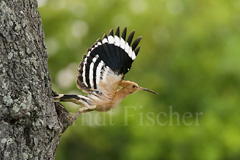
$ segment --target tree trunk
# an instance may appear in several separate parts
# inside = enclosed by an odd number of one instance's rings
[[[37,0],[17,0],[19,1],[0,0],[0,159],[7,160],[12,159],[16,160],[27,159],[42,159],[46,160],[50,159],[54,159],[56,150],[61,137],[61,135],[68,125],[68,112],[58,103],[54,104],[53,102],[50,78],[47,62],[47,58],[46,47],[44,41],[44,34],[37,6]]]

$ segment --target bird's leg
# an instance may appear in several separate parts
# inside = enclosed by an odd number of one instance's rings
[[[77,113],[74,114],[71,119],[70,124],[71,126],[73,123],[77,118],[79,114],[84,113],[95,110],[96,106],[87,106],[80,108]]]

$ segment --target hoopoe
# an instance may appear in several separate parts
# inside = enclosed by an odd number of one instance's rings
[[[88,94],[89,95],[72,95],[58,94],[54,95],[54,101],[57,102],[61,101],[68,102],[72,102],[78,104],[82,106],[75,115],[71,118],[71,124],[75,121],[79,114],[95,110],[105,112],[103,111],[108,111],[120,103],[124,98],[133,93],[140,90],[147,91],[152,93],[157,94],[157,93],[149,89],[145,88],[139,86],[134,82],[123,80],[125,74],[130,70],[131,66],[137,55],[140,49],[139,43],[142,38],[143,37],[139,37],[132,43],[135,31],[131,32],[126,41],[127,28],[125,27],[120,38],[120,30],[118,26],[114,36],[113,29],[111,29],[108,36],[105,33],[102,39],[98,39],[94,45],[87,50],[88,54],[83,56],[83,59],[79,66],[78,72],[78,76],[76,82],[79,89]]]

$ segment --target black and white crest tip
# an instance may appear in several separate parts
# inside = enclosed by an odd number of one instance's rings
[[[115,35],[112,29],[110,31],[108,37],[105,33],[102,39],[98,39],[92,47],[87,50],[88,54],[83,56],[83,61],[81,62],[78,70],[79,74],[77,79],[77,83],[80,88],[84,90],[93,90],[97,89],[100,81],[104,81],[110,72],[123,77],[130,69],[133,61],[134,61],[140,49],[139,43],[142,37],[137,38],[132,44],[132,42],[135,32],[135,31],[131,32],[129,36],[126,39],[127,31],[125,27],[120,37],[120,31],[119,26],[116,30]]]

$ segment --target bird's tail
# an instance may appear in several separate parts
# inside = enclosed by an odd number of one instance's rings
[[[54,97],[54,102],[61,102],[59,101],[68,102],[72,102],[76,104],[78,104],[84,106],[89,106],[91,105],[91,101],[89,97],[81,95],[72,95],[60,94],[56,94],[55,92]]]

